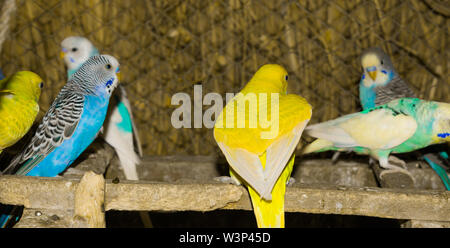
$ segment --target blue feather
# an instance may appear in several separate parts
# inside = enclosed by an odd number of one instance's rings
[[[375,91],[373,90],[374,86],[368,87],[364,86],[362,79],[360,83],[360,99],[363,109],[367,109],[375,107],[375,103],[376,95]]]
[[[446,170],[436,163],[431,159],[430,160],[430,155],[425,155],[424,158],[425,160],[430,166],[438,175],[441,179],[447,190],[450,190],[450,180],[447,174]]]
[[[25,175],[29,176],[34,176],[53,177],[64,171],[95,139],[105,119],[108,102],[108,97],[86,96],[82,115],[78,124],[71,138],[65,140],[61,145],[57,147],[49,154],[36,166]]]

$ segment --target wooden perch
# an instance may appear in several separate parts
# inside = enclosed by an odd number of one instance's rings
[[[106,227],[105,221],[104,206],[104,189],[105,181],[102,175],[95,174],[94,172],[86,172],[85,174],[79,183],[77,188],[75,192],[74,217],[73,219],[75,223],[73,227],[79,227],[102,228]]]
[[[46,183],[40,184],[42,178],[34,177],[26,177],[21,179],[36,179],[29,185],[13,191],[4,190],[0,191],[1,199],[6,196],[9,197],[17,193],[21,194],[22,192],[26,194],[25,198],[20,197],[12,201],[5,201],[6,204],[19,203],[16,205],[24,205],[25,207],[21,220],[14,226],[17,228],[53,227],[94,228],[102,228],[106,227],[104,210],[104,189],[105,181],[102,175],[98,175],[93,172],[86,172],[79,182],[74,182],[71,180],[61,179],[51,180]],[[13,180],[5,185],[8,187],[21,183],[20,181]],[[15,177],[10,176],[12,180]],[[30,190],[33,188],[37,190]],[[41,185],[41,187],[36,186]]]
[[[428,191],[387,189],[371,187],[350,187],[328,186],[295,185],[287,189],[285,211],[292,212],[357,215],[381,217],[386,218],[437,221],[450,221],[450,191]],[[105,210],[134,210],[165,211],[209,211],[217,209],[244,210],[252,210],[251,204],[246,189],[240,186],[217,183],[180,183],[176,184],[126,181],[117,183],[107,180],[105,188]],[[38,209],[73,210],[75,193],[80,181],[75,179],[12,176],[0,176],[0,202],[6,204],[23,205],[27,208]]]

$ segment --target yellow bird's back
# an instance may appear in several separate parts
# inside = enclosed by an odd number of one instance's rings
[[[284,202],[285,188],[293,167],[294,157],[293,153],[298,143],[303,130],[311,117],[311,107],[303,97],[286,93],[287,85],[287,73],[284,68],[278,65],[265,65],[258,70],[245,88],[229,102],[217,119],[214,131],[214,138],[225,155],[230,166],[230,172],[231,176],[243,181],[248,186],[259,228],[260,227],[284,227]]]
[[[43,80],[35,73],[28,71],[20,71],[0,81],[0,152],[4,149],[14,144],[24,136],[31,127],[39,111],[39,107],[38,103],[42,86],[43,88]]]

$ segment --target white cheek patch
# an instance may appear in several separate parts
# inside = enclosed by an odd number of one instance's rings
[[[388,74],[386,72],[386,74],[381,71],[382,70],[377,70],[377,76],[375,82],[375,84],[379,85],[384,84],[386,83],[389,78]]]
[[[362,81],[363,79],[363,85],[366,87],[370,87],[375,83],[368,75],[364,73],[363,76]]]
[[[366,87],[370,87],[374,84],[379,85],[384,85],[389,80],[389,76],[388,73],[383,73],[387,71],[381,70],[377,70],[376,79],[375,81],[369,76],[365,73],[363,74],[363,78],[362,78],[364,86]]]

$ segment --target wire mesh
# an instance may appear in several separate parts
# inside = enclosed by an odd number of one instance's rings
[[[170,118],[175,106],[170,105],[171,96],[178,92],[185,92],[193,96],[193,84],[203,85],[203,93],[216,92],[224,96],[226,92],[238,92],[260,66],[266,63],[279,63],[289,71],[289,92],[302,95],[313,105],[312,123],[326,120],[359,110],[358,85],[361,74],[359,56],[364,48],[380,46],[390,55],[399,74],[409,82],[421,98],[449,102],[448,61],[449,8],[445,2],[428,0],[390,1],[373,0],[335,1],[311,0],[300,1],[242,0],[214,1],[186,0],[127,1],[109,0],[16,0],[17,10],[10,22],[10,28],[1,52],[0,68],[8,75],[19,70],[31,70],[41,75],[46,84],[40,100],[42,109],[46,110],[66,80],[65,66],[59,56],[61,40],[70,35],[80,35],[89,38],[101,52],[118,57],[121,67],[123,84],[128,92],[143,145],[145,154],[154,155],[177,154],[210,154],[218,151],[212,136],[212,130],[206,128],[176,129],[171,126]]]

